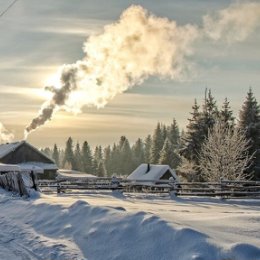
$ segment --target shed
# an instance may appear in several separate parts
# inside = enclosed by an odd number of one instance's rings
[[[23,170],[33,170],[38,173],[38,178],[47,179],[53,179],[56,177],[58,168],[53,160],[41,152],[35,147],[25,141],[20,142],[8,143],[0,145],[0,163],[11,165],[15,165],[19,166]]]
[[[173,177],[174,180],[178,181],[178,177],[173,169],[171,169],[169,165],[164,165],[146,164],[142,164],[130,174],[127,178],[128,180],[133,181],[138,181],[140,184],[143,180],[144,182],[143,184],[147,183],[148,185],[152,183],[153,184],[160,180],[169,180],[170,177]]]

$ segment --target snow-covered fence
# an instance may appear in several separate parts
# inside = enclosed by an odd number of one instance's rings
[[[179,187],[174,190],[177,196],[200,196],[217,197],[215,196],[227,198],[245,197],[249,197],[260,198],[260,182],[254,181],[236,181],[224,180],[226,181],[214,182],[185,182],[179,183]]]
[[[9,191],[11,191],[18,192],[21,196],[25,195],[28,196],[28,192],[26,188],[25,183],[23,179],[22,174],[21,172],[7,172],[1,175],[0,176],[0,186],[5,189]]]
[[[228,198],[241,197],[251,197],[260,198],[260,182],[250,181],[231,181],[209,182],[174,182],[171,180],[161,180],[154,182],[147,180],[138,180],[132,181],[120,178],[109,178],[81,178],[77,180],[70,180],[62,179],[55,181],[43,181],[39,180],[39,186],[42,191],[67,192],[79,190],[81,191],[86,190],[120,190],[123,192],[134,192],[157,193],[172,193],[178,196],[200,196],[215,197],[215,196]]]

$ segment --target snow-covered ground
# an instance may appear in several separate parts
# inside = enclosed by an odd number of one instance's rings
[[[194,198],[171,198],[167,196],[136,194],[103,193],[48,195],[37,196],[33,199],[20,199],[0,189],[0,260],[18,259],[71,260],[82,259],[97,260],[110,259],[125,260],[129,259],[170,260],[260,260],[260,200],[229,200]]]

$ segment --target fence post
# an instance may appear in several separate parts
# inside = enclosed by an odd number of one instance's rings
[[[30,176],[32,180],[33,185],[32,187],[36,192],[37,190],[37,186],[35,180],[34,172],[32,170],[30,173]]]

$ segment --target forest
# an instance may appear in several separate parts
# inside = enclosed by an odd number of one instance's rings
[[[126,136],[121,136],[118,142],[104,147],[98,145],[92,150],[87,140],[82,143],[74,142],[73,138],[69,137],[65,145],[65,149],[61,149],[56,145],[42,149],[42,152],[52,158],[60,168],[71,169],[96,175],[101,177],[106,176],[127,176],[138,166],[142,163],[161,164],[168,164],[177,171],[178,175],[188,181],[219,180],[220,178],[235,179],[247,178],[254,179],[260,179],[260,107],[255,97],[251,88],[250,88],[247,94],[239,112],[238,118],[235,117],[227,97],[221,106],[218,106],[215,98],[210,90],[206,90],[204,99],[200,105],[195,98],[185,131],[180,129],[177,122],[173,117],[172,123],[168,125],[158,122],[153,132],[143,139],[139,138],[131,145]]]

